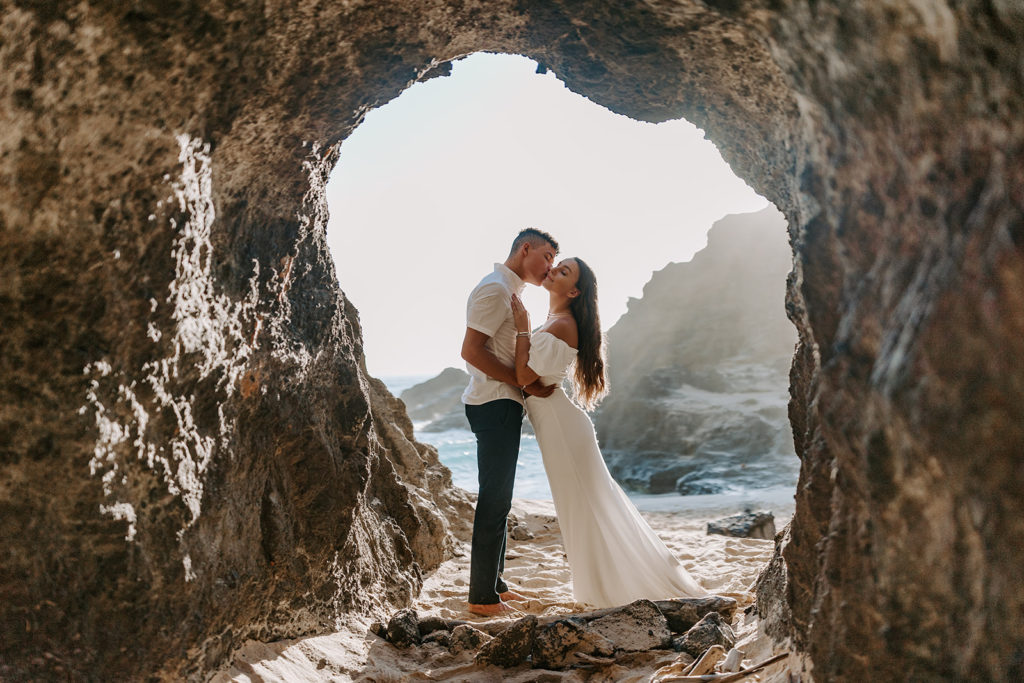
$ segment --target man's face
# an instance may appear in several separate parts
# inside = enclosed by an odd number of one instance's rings
[[[546,242],[538,246],[528,243],[524,245],[525,252],[523,261],[524,281],[534,285],[540,285],[546,277],[554,262],[557,252],[551,245]]]

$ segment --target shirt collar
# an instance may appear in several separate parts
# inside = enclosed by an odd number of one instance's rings
[[[517,293],[521,293],[525,288],[525,282],[503,263],[495,263],[494,268]]]

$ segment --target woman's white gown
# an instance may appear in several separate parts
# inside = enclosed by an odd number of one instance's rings
[[[559,386],[548,398],[530,397],[526,399],[527,411],[535,432],[548,478],[572,576],[574,597],[578,602],[597,607],[621,605],[643,598],[655,600],[676,597],[696,597],[708,594],[689,574],[643,519],[634,505],[611,476],[601,455],[593,425],[587,414],[566,395],[560,386],[576,356],[576,350],[550,333],[539,331],[532,336],[528,365],[545,383]]]

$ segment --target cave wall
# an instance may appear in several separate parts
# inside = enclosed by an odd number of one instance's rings
[[[818,678],[1017,676],[1024,660],[1020,483],[1024,440],[1024,267],[1021,7],[1005,0],[887,4],[725,0],[621,2],[508,1],[197,3],[2,0],[0,56],[0,498],[2,675],[24,679],[71,667],[80,675],[196,675],[215,666],[246,637],[269,639],[327,630],[348,612],[372,613],[406,601],[453,546],[451,524],[463,524],[469,508],[430,449],[414,442],[402,408],[364,370],[357,313],[341,292],[325,242],[325,180],[360,118],[414,82],[447,73],[445,62],[479,49],[527,54],[552,70],[571,88],[622,114],[653,121],[685,117],[706,130],[735,171],[786,213],[795,256],[786,308],[801,337],[792,372],[790,415],[802,468],[795,519],[780,545],[759,608],[775,633],[809,652]]]

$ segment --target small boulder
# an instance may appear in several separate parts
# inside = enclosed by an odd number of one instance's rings
[[[749,511],[707,523],[707,534],[716,534],[734,537],[773,540],[776,534],[773,513],[765,511]]]
[[[655,601],[655,604],[666,617],[670,630],[674,633],[682,634],[691,628],[707,614],[714,611],[722,615],[727,624],[731,622],[738,605],[737,601],[730,597],[715,595],[711,595],[701,598],[679,598]]]
[[[434,630],[422,639],[422,644],[427,645],[433,643],[447,649],[450,648],[452,640],[452,634],[446,630]]]
[[[538,629],[532,652],[533,668],[561,669],[578,662],[577,653],[607,657],[614,653],[614,644],[602,635],[589,630],[583,621],[571,618],[559,620]]]
[[[373,621],[369,628],[370,632],[386,640],[387,638],[387,629],[386,625],[379,621]]]
[[[490,664],[502,667],[513,667],[522,663],[531,654],[534,644],[538,621],[536,615],[529,615],[516,621],[485,644],[475,658],[476,662],[482,664]]]
[[[624,608],[590,622],[588,629],[612,641],[616,650],[631,652],[667,647],[672,641],[666,618],[651,600],[637,600]]]
[[[443,630],[447,631],[449,627],[447,620],[435,615],[423,615],[418,622],[418,629],[422,638],[436,631]]]
[[[419,645],[421,641],[418,622],[418,616],[415,610],[408,608],[397,611],[391,618],[387,626],[387,638],[395,647],[406,648],[415,645]]]
[[[518,541],[523,541],[533,539],[534,535],[525,524],[520,523],[512,527],[510,534],[512,539]]]
[[[719,645],[727,651],[735,646],[736,638],[732,628],[724,621],[718,612],[710,612],[683,635],[673,641],[673,650],[685,652],[696,658],[698,658],[712,646]]]
[[[457,626],[451,633],[451,638],[449,648],[452,654],[459,654],[465,651],[478,649],[490,640],[491,636],[467,624]]]

